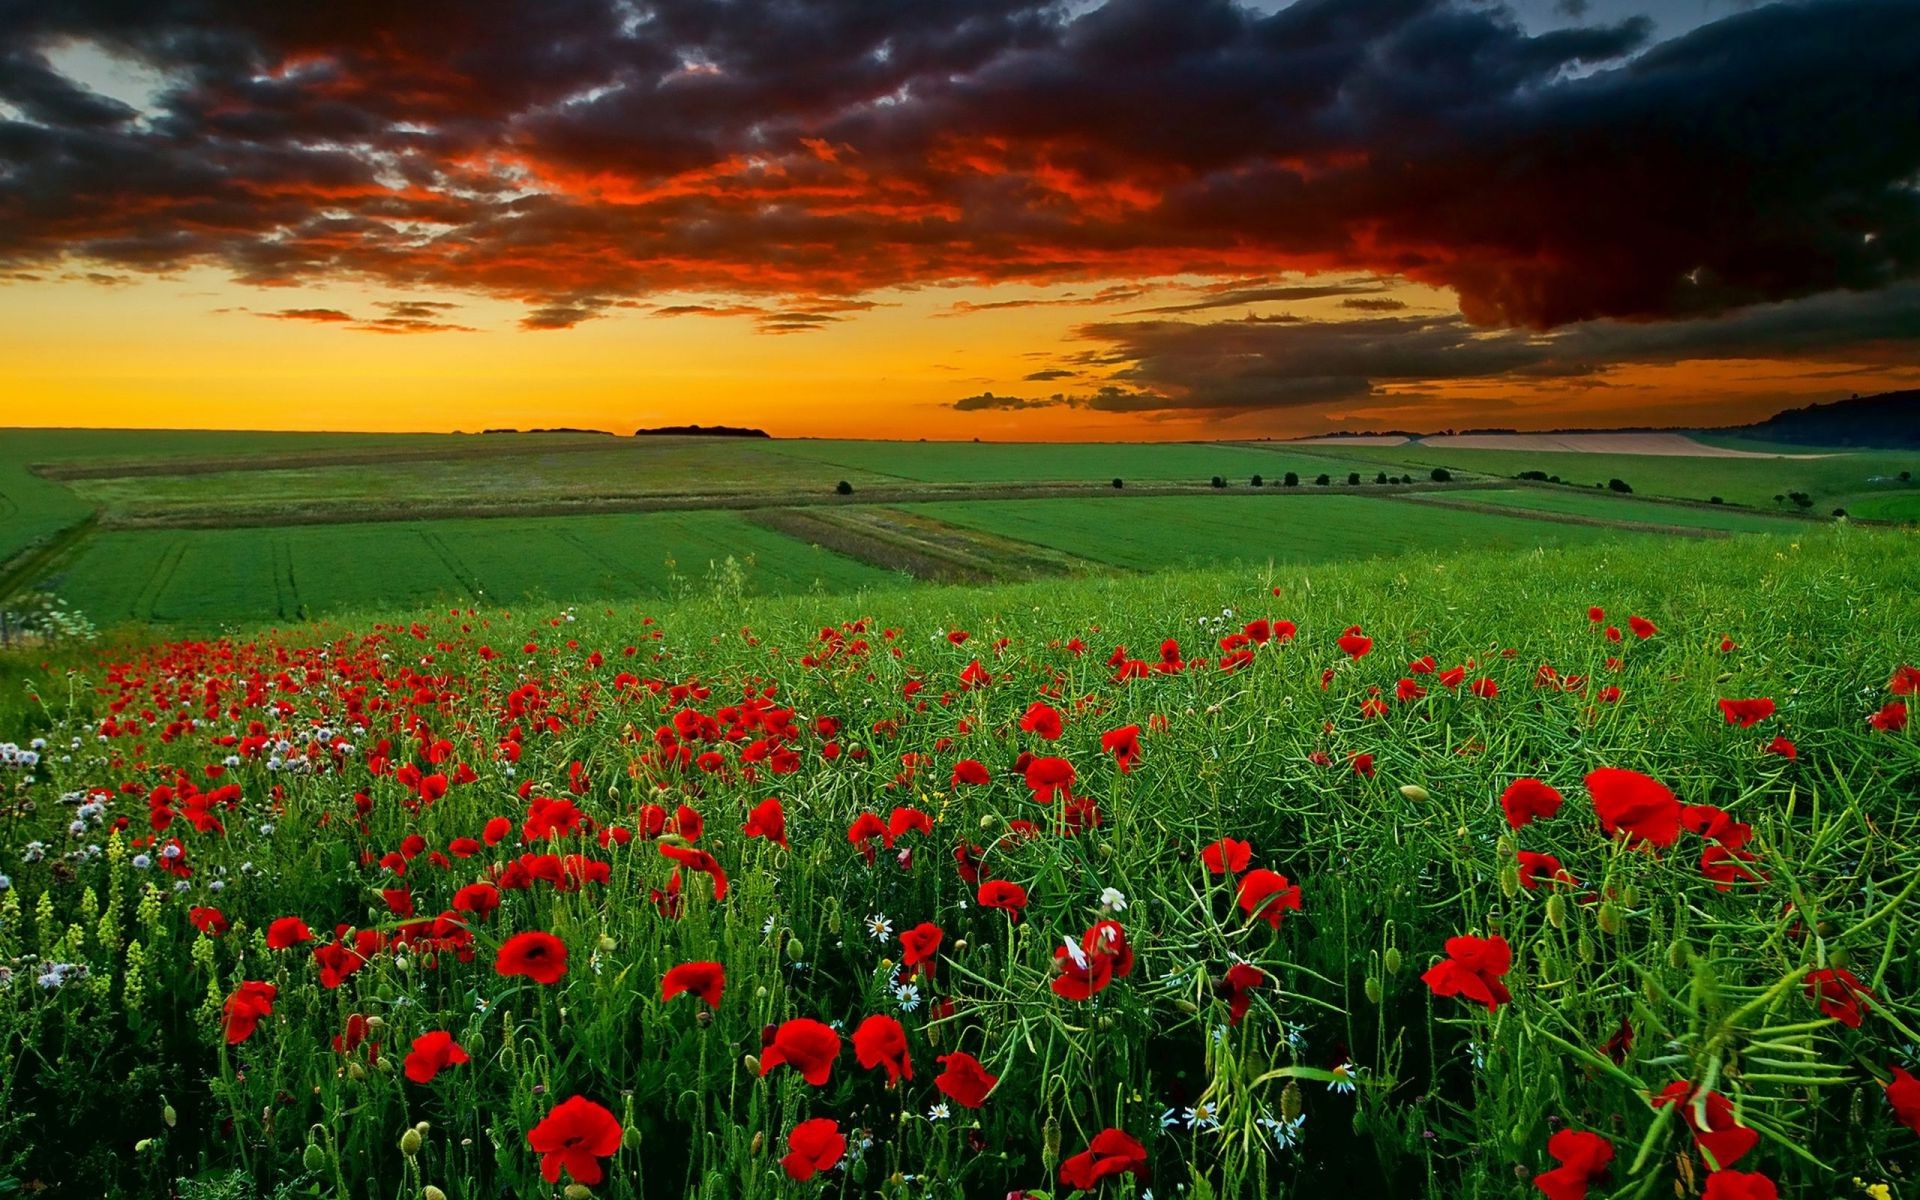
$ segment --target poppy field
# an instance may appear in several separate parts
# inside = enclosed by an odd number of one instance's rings
[[[0,659],[0,1193],[178,1197],[809,1196],[970,1197],[1316,1196],[1626,1198],[1920,1195],[1920,807],[1918,547],[1904,532],[1808,528],[1803,535],[1395,557],[1368,563],[1054,579],[1015,586],[572,606],[476,603],[207,640],[115,640]]]

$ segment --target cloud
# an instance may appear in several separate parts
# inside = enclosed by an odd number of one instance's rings
[[[455,288],[524,302],[524,329],[560,330],[666,291],[726,298],[859,297],[886,288],[939,283],[1065,285],[1108,279],[1359,271],[1452,289],[1469,321],[1488,327],[1551,329],[1604,318],[1675,322],[1834,291],[1872,292],[1920,274],[1920,90],[1911,87],[1920,10],[1909,0],[1758,4],[1659,43],[1645,19],[1529,33],[1507,7],[1461,0],[1300,0],[1271,12],[1222,0],[966,0],[894,5],[848,0],[721,9],[700,0],[654,0],[641,21],[627,0],[477,0],[467,5],[307,6],[208,0],[74,0],[0,8],[0,189],[0,268],[156,272],[209,263],[255,285],[357,280],[408,290]],[[49,48],[78,41],[107,48],[159,79],[149,112],[96,93],[56,70]],[[1170,315],[1305,296],[1256,285],[1149,314]],[[781,304],[766,332],[818,329],[855,311]],[[1080,302],[1064,298],[975,302],[958,310]]]
[[[447,302],[404,301],[400,302],[380,302],[375,306],[385,311],[383,316],[359,318],[343,310],[331,308],[291,308],[254,314],[267,318],[337,325],[348,330],[389,334],[406,334],[448,332],[476,332],[473,327],[440,320],[442,313],[458,306]]]
[[[1312,285],[1285,285],[1234,289],[1217,292],[1198,300],[1132,311],[1147,314],[1176,314],[1275,302],[1297,301],[1383,290],[1384,284],[1368,284]]]
[[[1024,381],[1033,381],[1044,382],[1073,377],[1077,372],[1061,368],[1048,368],[1028,373],[1022,377]]]
[[[284,320],[295,320],[325,323],[338,323],[351,322],[356,319],[345,311],[329,308],[292,308],[256,314],[265,317]]]
[[[1349,309],[1376,312],[1387,312],[1403,310],[1408,307],[1405,301],[1387,297],[1351,297],[1341,301],[1342,306]]]

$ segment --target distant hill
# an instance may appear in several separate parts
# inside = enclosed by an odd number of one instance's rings
[[[634,437],[655,436],[696,436],[711,437],[770,438],[770,434],[761,429],[729,426],[702,426],[697,424],[636,429]]]
[[[491,428],[482,430],[483,435],[504,434],[591,434],[605,436],[615,436],[609,432],[604,430],[569,427],[551,427],[522,430],[515,428]]]
[[[1762,422],[1716,432],[1736,433],[1768,441],[1798,445],[1903,449],[1920,449],[1920,389],[1879,394],[1786,410]]]

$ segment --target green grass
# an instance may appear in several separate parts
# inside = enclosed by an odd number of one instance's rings
[[[194,627],[259,620],[288,620],[375,604],[519,602],[530,597],[656,597],[717,586],[715,565],[732,556],[742,567],[745,589],[756,592],[848,591],[893,581],[896,576],[751,525],[732,511],[693,511],[673,513],[200,530],[107,531],[95,535],[48,582],[73,605],[101,625],[152,621]]]
[[[109,1197],[552,1197],[527,1132],[575,1095],[604,1106],[619,1127],[594,1196],[959,1200],[1033,1190],[1067,1200],[1060,1167],[1110,1126],[1141,1141],[1147,1165],[1099,1196],[1534,1200],[1556,1129],[1597,1132],[1615,1152],[1594,1199],[1695,1194],[1708,1171],[1681,1123],[1646,1100],[1673,1082],[1712,1087],[1758,1135],[1737,1169],[1775,1180],[1782,1196],[1849,1196],[1910,1180],[1915,1135],[1895,1121],[1880,1086],[1920,1041],[1920,729],[1870,730],[1894,669],[1920,646],[1920,606],[1895,602],[1920,574],[1920,538],[1840,526],[1789,539],[1634,540],[1538,552],[1423,552],[1384,560],[806,597],[704,596],[683,603],[476,606],[475,616],[395,604],[316,626],[172,646],[132,641],[0,655],[0,727],[7,741],[49,740],[39,767],[7,770],[0,860],[0,1189]],[[328,988],[310,946],[268,949],[269,923],[297,915],[325,942],[344,924],[380,943],[407,927],[383,893],[400,888],[431,918],[464,886],[544,853],[605,864],[605,882],[508,888],[468,944],[369,944],[366,967]],[[1751,827],[1752,880],[1721,891],[1702,872],[1698,832],[1654,853],[1603,834],[1584,777],[1605,766],[1634,769]],[[821,1087],[769,1062],[762,1030],[803,1016],[853,1030],[872,1015],[899,1020],[914,1072],[894,1086],[843,1048]],[[1422,982],[1454,936],[1498,934],[1510,946],[1509,1000],[1492,1011]],[[646,803],[703,816],[702,846],[732,878],[724,900],[694,872],[673,915],[655,905],[674,866],[644,834]],[[1242,911],[1201,850],[1226,835],[1300,888],[1300,905],[1272,927]],[[1089,1000],[1057,994],[1058,950],[1106,915],[1123,930],[1136,961]],[[1218,657],[1221,638],[1266,615],[1299,623],[1232,673],[1204,665],[1117,682],[1110,653]],[[187,785],[235,787],[217,832],[173,819],[190,878],[161,873],[149,814],[185,810]],[[845,1167],[798,1185],[779,1166],[792,1129],[830,1119],[853,1141]],[[567,970],[551,985],[496,972],[501,941],[532,930],[564,942]],[[1822,1015],[1804,989],[1809,970],[1846,967],[1873,993],[1854,1029]],[[855,815],[912,805],[933,823],[867,862],[847,839]],[[1001,1080],[981,1108],[937,1110],[940,1057],[961,1050]],[[1012,765],[1022,750],[1066,757],[1087,807],[1037,803]],[[927,921],[944,935],[912,1005],[893,992],[904,931]],[[1409,661],[1428,655],[1499,688],[1395,697]],[[1028,891],[1021,921],[980,905],[951,852],[976,845],[980,871]],[[1496,798],[1523,775],[1560,789],[1563,809],[1514,831]],[[424,1083],[401,1072],[415,1038],[449,1033],[469,1057]],[[707,960],[725,968],[719,1005],[660,992],[669,967]],[[272,1012],[230,1045],[221,1010],[245,981],[274,985]],[[519,840],[535,796],[570,799],[594,825]],[[1382,501],[1322,496],[1259,506],[1305,528]],[[792,770],[777,774],[755,743],[774,735],[744,695],[791,715]],[[785,804],[789,849],[743,834],[747,811],[771,796]],[[1521,887],[1517,852],[1553,853],[1579,884]],[[1220,982],[1235,963],[1261,973],[1243,1020],[1231,1025]],[[1655,621],[1652,638],[1608,642],[1586,606]],[[1754,729],[1728,726],[1715,701],[1764,695],[1780,707]],[[465,777],[425,805],[394,774],[398,764]],[[1019,724],[1041,698],[1063,710],[1064,735],[1044,743]],[[1140,724],[1141,759],[1123,774],[1101,735]],[[335,1051],[355,1014],[379,1019],[367,1045]],[[658,753],[686,738],[713,760],[681,769]],[[951,785],[960,758],[987,765],[989,784]],[[1374,640],[1357,660],[1335,642],[1354,623]],[[56,988],[35,982],[54,963],[87,968]],[[501,816],[505,839],[452,856]],[[197,932],[197,907],[219,909],[225,933]],[[1760,751],[1777,734],[1797,742],[1797,761]],[[1602,1050],[1625,1021],[1635,1036],[1615,1057]],[[961,687],[976,658],[992,681]]]
[[[1719,507],[1700,507],[1659,503],[1588,490],[1553,488],[1504,489],[1426,494],[1423,499],[1430,503],[1466,503],[1495,506],[1522,512],[1536,512],[1667,527],[1727,532],[1776,533],[1802,532],[1812,527],[1805,520]]]
[[[1139,571],[1213,564],[1334,562],[1377,557],[1413,550],[1518,548],[1583,544],[1631,535],[1592,527],[1417,505],[1408,501],[1345,495],[1308,488],[1273,496],[1215,496],[960,502],[927,507],[927,511],[950,523],[1070,552],[1096,561]]]
[[[924,483],[1018,483],[1073,482],[1107,485],[1116,477],[1128,483],[1169,482],[1204,483],[1219,474],[1235,485],[1244,485],[1255,473],[1277,483],[1290,469],[1310,478],[1320,473],[1337,471],[1340,475],[1367,465],[1351,458],[1313,452],[1215,444],[1179,443],[978,443],[819,441],[777,442],[782,454],[844,469],[874,472],[901,481]]]

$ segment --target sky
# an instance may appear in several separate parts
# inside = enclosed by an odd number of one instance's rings
[[[730,0],[443,0],[282,5],[232,0],[72,0],[0,7],[0,425],[393,430],[746,424],[784,436],[1128,440],[1312,435],[1334,431],[1733,425],[1789,406],[1920,384],[1920,4],[1910,0],[1732,3],[1727,0],[1296,0],[1289,4],[1191,0]]]

